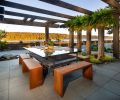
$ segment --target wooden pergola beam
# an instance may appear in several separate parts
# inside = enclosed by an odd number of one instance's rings
[[[28,18],[25,17],[23,20],[23,22],[26,22]]]
[[[0,15],[0,21],[3,21],[4,20],[4,16],[2,15]]]
[[[34,18],[32,18],[28,21],[32,22],[36,19]]]
[[[0,23],[12,24],[21,25],[34,26],[45,27],[47,25],[45,23],[37,22],[24,21],[26,22],[22,21],[24,20],[12,19],[8,18],[4,18],[4,20],[0,21]],[[60,26],[57,24],[52,24],[54,25],[51,25],[48,27],[57,28]]]
[[[79,7],[65,2],[60,0],[38,0],[41,1],[51,4],[65,8],[75,11],[86,14],[92,14],[92,11]]]
[[[5,15],[9,15],[13,16],[24,17],[33,19],[37,19],[51,21],[60,22],[64,23],[66,21],[62,20],[56,19],[44,17],[38,16],[27,14],[20,13],[16,12],[9,11],[5,11]]]
[[[59,17],[66,18],[70,19],[74,17],[66,14],[64,14],[55,12],[47,10],[42,9],[29,6],[21,4],[16,3],[9,1],[5,1],[1,0],[3,1],[0,0],[0,5],[8,7],[15,8],[28,11],[39,13],[41,13],[45,14]]]
[[[101,0],[104,2],[115,8],[119,9],[120,11],[120,4],[115,0]]]
[[[4,7],[0,7],[0,14],[4,14]]]

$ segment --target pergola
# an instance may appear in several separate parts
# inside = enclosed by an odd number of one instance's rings
[[[70,19],[74,17],[73,16],[56,12],[51,11],[34,7],[33,7],[26,5],[21,4],[12,2],[10,1],[4,0],[0,0],[0,6],[1,4],[0,11],[0,23],[13,24],[20,25],[37,26],[41,27],[45,27],[45,38],[47,42],[49,38],[49,27],[55,28],[59,28],[60,26],[59,24],[55,24],[58,22],[63,23],[66,21],[64,20],[59,20],[54,18],[50,18],[39,16],[29,14],[25,14],[17,12],[9,11],[5,10],[4,7],[8,7],[15,8],[23,10],[28,11],[50,15],[59,17],[64,18]],[[114,15],[116,19],[116,26],[113,31],[113,56],[117,58],[119,58],[119,21],[120,7],[120,3],[119,5],[120,0],[100,0],[108,4],[112,7],[115,11]],[[90,14],[94,13],[92,11],[85,9],[81,7],[76,6],[60,0],[39,0],[53,5],[61,7],[78,12],[90,15]],[[90,48],[91,44],[91,31],[87,31],[87,41],[86,43],[87,47],[87,51],[89,55],[91,52]],[[74,32],[70,31],[69,33],[70,37],[69,44],[70,48],[74,48]],[[77,37],[78,42],[77,44],[78,48],[81,48],[82,41],[81,37],[81,33],[83,32],[78,32]],[[8,18],[4,18],[4,15],[7,15],[20,17],[24,17],[24,19],[23,20]],[[100,29],[102,30],[98,30],[98,38],[102,41],[104,41],[104,38],[101,38],[100,39],[99,35],[101,32],[101,35],[104,30]],[[35,22],[34,20],[37,19],[44,20],[48,21],[44,23],[40,22]],[[30,20],[29,21],[26,19],[30,18]],[[104,37],[104,33],[103,36]]]

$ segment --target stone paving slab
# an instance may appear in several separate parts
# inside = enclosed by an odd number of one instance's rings
[[[93,81],[88,80],[82,77],[82,72],[81,70],[71,74],[66,77],[67,79],[68,84],[64,95],[62,98],[54,92],[53,85],[53,81],[54,81],[52,73],[47,76],[43,85],[32,90],[29,89],[29,73],[23,74],[21,71],[21,65],[19,65],[18,60],[19,59],[13,59],[15,60],[1,61],[0,62],[0,100],[120,100],[120,62],[116,62],[103,65],[104,64],[97,65],[93,65],[94,72],[94,76]],[[14,53],[22,53],[22,51],[14,51]]]

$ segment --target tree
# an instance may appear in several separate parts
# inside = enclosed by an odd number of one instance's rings
[[[105,9],[101,9],[96,11],[92,14],[93,26],[95,29],[98,29],[98,59],[102,59],[104,56],[104,31],[105,27],[107,29],[113,29],[115,26],[115,20],[113,16],[113,12],[111,8],[103,8]]]
[[[91,34],[90,33],[93,28],[96,29],[98,29],[99,32],[97,33],[99,33],[98,38],[98,58],[100,59],[104,57],[104,29],[113,30],[113,28],[114,28],[116,24],[115,22],[115,18],[113,16],[113,10],[110,8],[103,8],[105,9],[100,9],[96,11],[92,14],[91,15],[77,16],[70,20],[65,23],[66,26],[70,29],[76,31],[81,31],[83,28],[83,30],[87,30],[88,31],[87,33],[89,34],[87,35],[88,37],[89,42],[88,40],[87,44],[87,51],[89,55],[90,53],[90,49],[91,51],[90,47],[91,43],[90,42],[91,36],[90,36]]]

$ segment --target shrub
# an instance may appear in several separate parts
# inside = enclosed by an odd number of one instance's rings
[[[81,52],[81,54],[82,56],[86,56],[87,55],[86,52]]]
[[[98,48],[99,47],[95,46],[91,49],[94,51],[98,51]]]
[[[0,30],[0,41],[4,38],[6,37],[6,32],[2,30]]]
[[[7,48],[7,42],[5,41],[0,41],[0,50],[3,50]]]
[[[110,62],[114,60],[113,57],[109,56],[110,55],[106,55],[100,60],[103,62]]]
[[[91,63],[100,64],[102,62],[98,59],[94,57],[96,56],[93,55],[90,56],[90,61]]]
[[[109,56],[110,55],[105,55],[102,59],[98,59],[94,57],[96,56],[92,55],[90,57],[90,62],[92,63],[99,64],[105,62],[110,62],[114,61],[113,57]]]
[[[106,52],[111,53],[114,51],[110,48],[108,48],[107,47]]]

